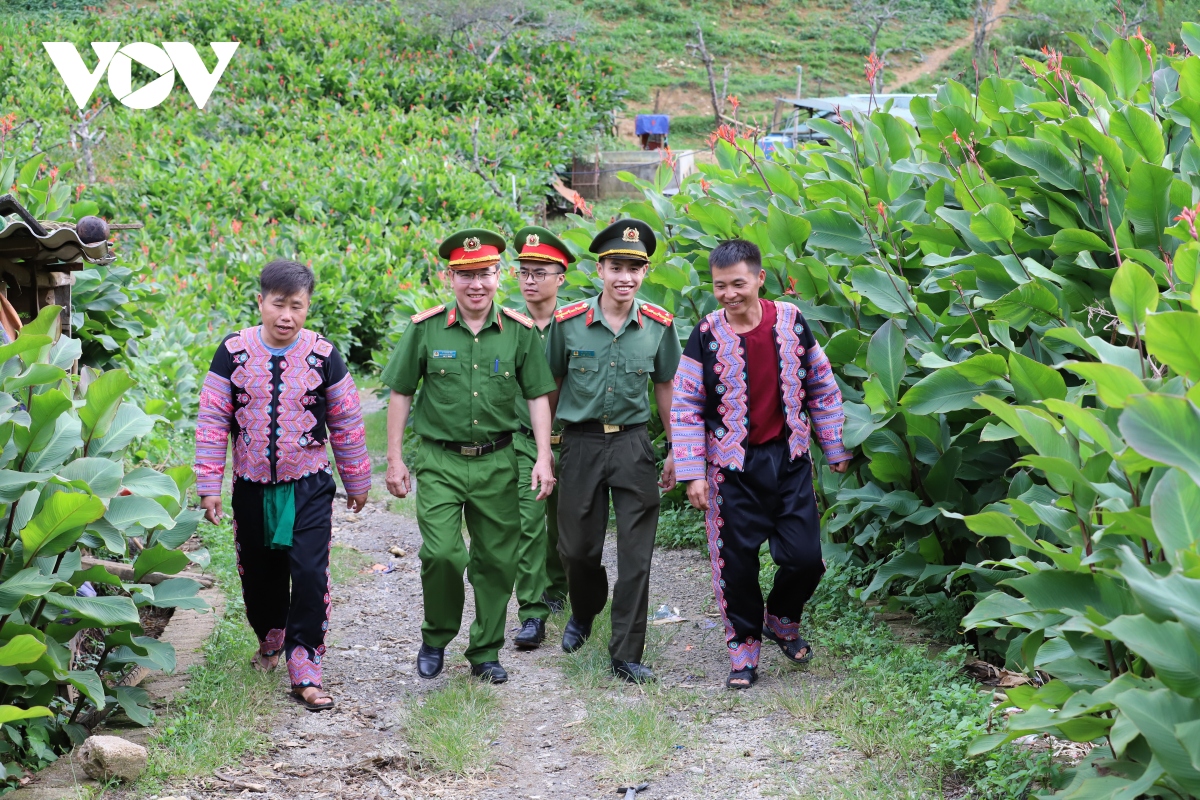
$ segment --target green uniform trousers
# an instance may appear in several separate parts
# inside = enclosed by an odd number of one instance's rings
[[[537,492],[532,489],[530,477],[537,455],[536,442],[532,436],[519,432],[514,435],[514,445],[516,449],[520,490],[521,535],[518,547],[515,591],[519,607],[519,618],[521,623],[533,618],[545,620],[549,614],[549,609],[542,597],[563,598],[567,597],[567,580],[558,554],[557,489],[547,498],[537,501]],[[555,451],[556,462],[560,455]]]
[[[415,469],[417,521],[423,539],[420,552],[424,613],[422,633],[424,643],[433,647],[445,648],[460,630],[465,599],[464,568],[473,588],[476,614],[469,633],[470,641],[464,655],[473,665],[496,660],[503,642],[507,607],[513,588],[518,540],[520,535],[516,452],[511,445],[484,456],[468,457],[446,450],[435,442],[424,442],[417,456]],[[470,539],[469,552],[462,534],[463,514]]]
[[[617,526],[617,579],[613,588],[611,612],[612,636],[609,645],[610,656],[616,660],[641,662],[646,636],[649,578],[661,498],[657,485],[656,459],[645,427],[610,434],[564,431],[558,489],[568,501],[559,505],[559,552],[566,569],[573,615],[580,620],[592,620],[603,608],[608,598],[608,580],[602,557],[611,498]]]

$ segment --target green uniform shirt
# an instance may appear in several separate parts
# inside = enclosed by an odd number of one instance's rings
[[[650,415],[648,380],[661,384],[673,380],[681,355],[681,347],[673,322],[661,322],[636,298],[628,319],[619,332],[610,328],[599,306],[599,296],[586,301],[587,310],[562,318],[577,308],[574,304],[561,310],[547,337],[547,356],[554,376],[563,378],[556,418],[565,424],[590,421],[616,425],[648,423]]]
[[[382,375],[383,383],[402,395],[414,395],[423,377],[423,390],[416,403],[413,419],[414,433],[440,442],[486,443],[518,429],[520,424],[515,409],[518,396],[529,399],[548,394],[556,388],[536,328],[529,328],[494,304],[487,323],[476,336],[460,318],[453,302],[435,312],[418,314],[399,342]]]
[[[521,425],[526,428],[532,430],[532,424],[527,402],[523,398],[517,397],[515,410]],[[533,331],[542,345],[544,350],[548,342],[550,331],[554,324],[553,318],[545,329],[539,329],[535,323]]]

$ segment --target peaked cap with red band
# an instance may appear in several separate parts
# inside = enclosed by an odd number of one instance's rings
[[[439,247],[438,253],[440,257],[448,259],[449,267],[454,270],[473,270],[485,268],[499,262],[501,253],[506,250],[506,243],[503,237],[493,231],[472,228],[457,232],[446,238]]]
[[[516,258],[520,261],[539,261],[561,265],[565,269],[576,260],[566,245],[549,230],[539,226],[527,226],[515,233],[514,246],[518,254]]]

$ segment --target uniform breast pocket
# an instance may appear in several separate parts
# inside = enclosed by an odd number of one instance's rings
[[[569,361],[567,381],[578,392],[585,395],[589,395],[598,391],[599,381],[599,358],[592,356],[572,356]]]
[[[502,407],[514,402],[517,390],[515,362],[509,361],[492,361],[489,365],[490,372],[487,384],[490,399]]]
[[[640,396],[647,392],[647,381],[652,376],[654,358],[628,358],[625,362],[625,368],[621,375],[621,391],[628,396]]]
[[[439,404],[454,402],[461,398],[462,378],[462,368],[460,362],[455,359],[429,359],[426,375],[425,386],[430,400]]]

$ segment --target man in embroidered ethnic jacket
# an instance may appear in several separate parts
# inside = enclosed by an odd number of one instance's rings
[[[738,690],[754,684],[762,636],[776,641],[791,663],[807,663],[813,649],[799,635],[799,620],[824,571],[809,445],[810,435],[814,434],[832,471],[844,472],[852,455],[842,447],[843,402],[829,362],[796,305],[758,298],[765,277],[758,248],[750,242],[734,239],[715,248],[709,258],[715,296],[722,307],[706,316],[692,331],[675,378],[671,415],[677,480],[688,483],[688,500],[705,511],[714,590],[725,626],[732,671],[725,685]],[[765,540],[779,569],[764,609],[759,582],[759,549]]]
[[[201,391],[196,434],[196,472],[201,503],[210,522],[217,523],[222,517],[221,491],[228,440],[233,437],[233,529],[248,620],[261,643],[254,665],[272,671],[284,650],[294,697],[312,711],[333,708],[334,700],[322,690],[322,660],[331,607],[329,570],[332,506],[336,490],[325,444],[330,444],[348,497],[348,507],[358,513],[367,501],[371,471],[358,392],[339,353],[328,340],[303,327],[315,281],[311,269],[295,262],[274,261],[263,269],[258,300],[263,324],[227,336],[218,347]]]

